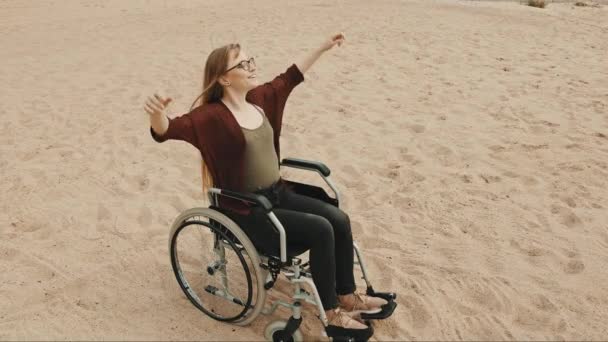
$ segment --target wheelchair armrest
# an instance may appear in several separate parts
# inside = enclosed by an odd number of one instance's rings
[[[265,196],[253,193],[245,193],[215,188],[210,189],[211,192],[249,202],[261,206],[266,212],[270,212],[274,206],[272,204]]]
[[[281,161],[281,165],[298,168],[308,169],[309,170],[315,170],[321,173],[323,176],[328,177],[331,172],[329,168],[324,164],[320,162],[306,160],[294,158],[285,158]]]

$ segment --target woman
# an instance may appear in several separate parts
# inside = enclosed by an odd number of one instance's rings
[[[254,192],[266,195],[274,204],[273,211],[286,230],[288,248],[303,247],[310,250],[310,262],[313,281],[317,287],[332,331],[339,332],[344,336],[358,336],[371,335],[371,328],[361,322],[358,316],[361,312],[377,313],[387,301],[356,292],[353,270],[353,239],[348,215],[336,207],[319,200],[297,194],[286,188],[280,177],[279,170],[280,151],[279,140],[283,111],[287,99],[293,88],[304,80],[303,75],[323,53],[344,42],[345,38],[341,33],[332,36],[299,62],[271,81],[260,85],[257,78],[255,61],[246,54],[238,44],[230,44],[213,50],[206,61],[202,93],[187,114],[171,119],[166,118],[165,110],[171,99],[155,95],[146,102],[145,110],[150,116],[152,138],[159,142],[174,139],[187,141],[199,149],[203,158],[203,190],[213,186],[243,192]],[[251,238],[255,246],[267,252],[278,254],[278,237],[263,212],[240,201],[220,196],[220,206],[229,211],[229,215]]]

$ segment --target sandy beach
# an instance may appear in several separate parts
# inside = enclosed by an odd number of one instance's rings
[[[346,43],[322,56],[291,95],[284,114],[281,155],[325,162],[332,171],[332,178],[342,193],[341,207],[350,215],[354,236],[364,255],[370,277],[378,290],[397,291],[399,306],[391,319],[375,322],[375,340],[608,340],[608,19],[608,5],[578,7],[565,3],[551,3],[544,10],[509,2],[427,0],[243,1],[81,0],[0,1],[0,157],[0,340],[263,340],[263,328],[270,321],[290,314],[281,308],[272,317],[262,316],[247,328],[215,322],[194,307],[181,291],[171,268],[167,244],[170,225],[182,210],[209,204],[201,189],[199,151],[184,142],[155,143],[149,133],[149,120],[142,108],[147,96],[156,92],[173,98],[169,116],[185,114],[201,89],[204,61],[213,48],[236,40],[257,60],[259,80],[269,81],[336,31],[345,33]],[[308,306],[301,329],[307,339],[316,339],[323,327]],[[283,169],[284,178],[322,184],[317,175]]]

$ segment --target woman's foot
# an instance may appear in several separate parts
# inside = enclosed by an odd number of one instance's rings
[[[326,311],[326,315],[328,322],[328,326],[335,326],[340,328],[351,329],[368,329],[368,326],[364,324],[339,308],[334,309]]]
[[[388,302],[384,299],[377,297],[373,297],[356,291],[354,293],[342,296],[338,296],[339,307],[344,310],[348,312],[351,317],[355,317],[363,313],[371,314],[378,313],[382,311],[382,306],[387,304]]]
[[[346,312],[337,307],[336,309],[325,311],[328,322],[328,324],[325,328],[328,337],[335,339],[352,338],[356,341],[367,341],[373,334],[373,328],[354,319]]]

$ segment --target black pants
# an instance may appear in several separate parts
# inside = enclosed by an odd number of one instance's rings
[[[349,216],[337,207],[320,200],[310,197],[297,194],[288,188],[283,182],[279,181],[269,188],[256,192],[267,196],[274,206],[273,212],[281,223],[286,231],[288,250],[306,250],[310,249],[309,256],[312,277],[318,291],[325,311],[338,306],[336,294],[343,295],[353,293],[355,289],[355,284],[353,271],[354,251]],[[232,214],[228,214],[246,233],[257,248],[268,254],[275,255],[280,255],[279,235],[274,229],[272,224],[262,209],[256,207],[250,215],[246,216]]]

